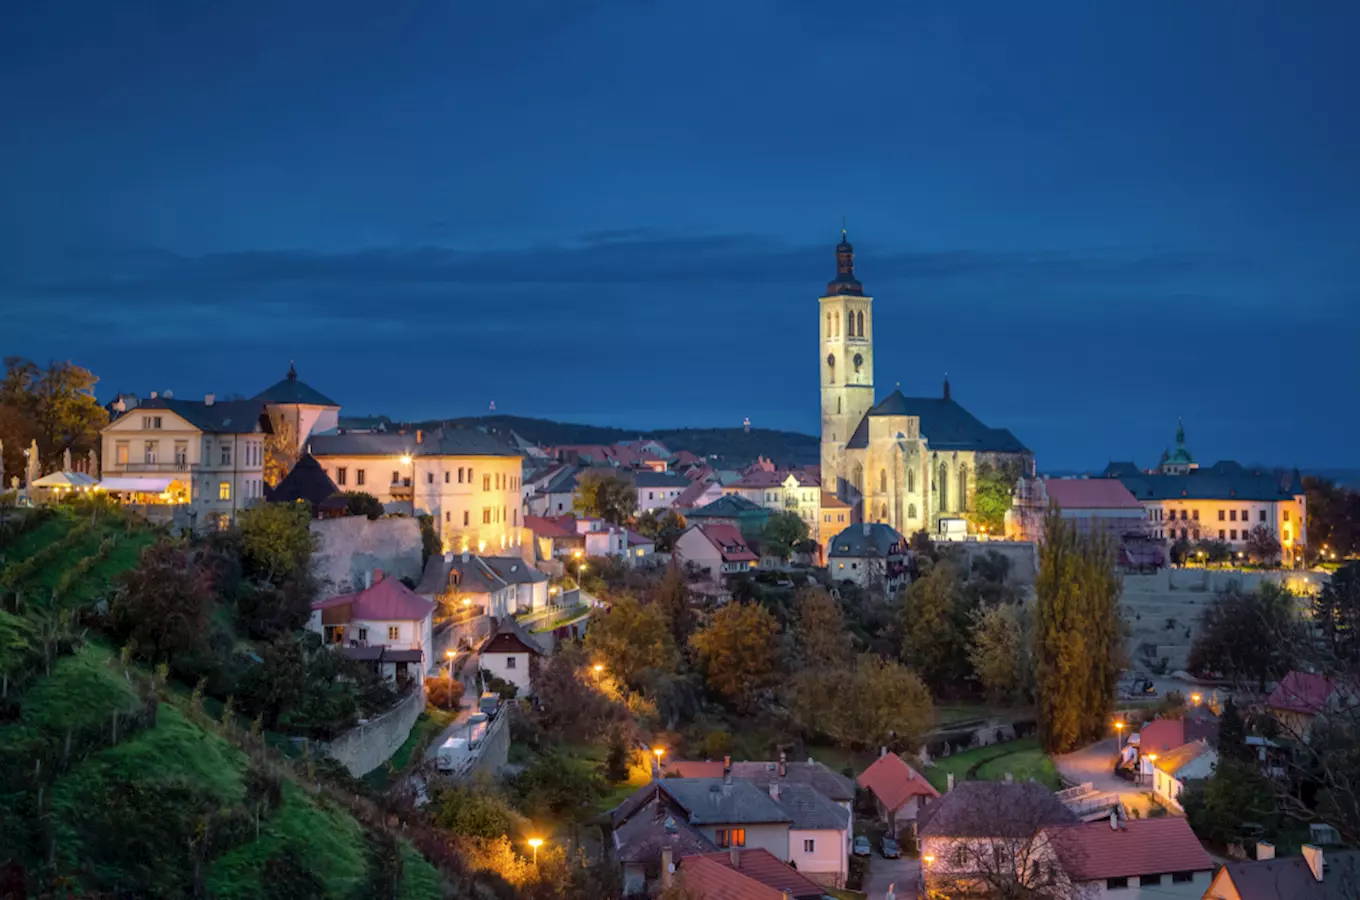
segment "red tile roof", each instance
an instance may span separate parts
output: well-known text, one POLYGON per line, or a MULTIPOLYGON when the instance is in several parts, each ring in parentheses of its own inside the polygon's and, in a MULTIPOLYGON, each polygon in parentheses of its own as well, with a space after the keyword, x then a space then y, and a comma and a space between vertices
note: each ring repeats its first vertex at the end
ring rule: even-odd
POLYGON ((1193 871, 1213 871, 1214 864, 1190 828, 1186 819, 1176 816, 1122 821, 1119 830, 1112 829, 1108 820, 1063 827, 1051 827, 1045 831, 1065 871, 1076 881, 1096 881, 1101 879, 1193 871))
POLYGON ((935 798, 939 796, 939 792, 897 754, 889 753, 880 757, 855 779, 861 787, 871 791, 888 810, 896 810, 914 796, 935 798))
POLYGON ((785 900, 782 892, 704 856, 692 856, 684 859, 679 867, 680 878, 690 895, 699 900, 785 900))
POLYGON ((1272 691, 1267 701, 1266 707, 1307 714, 1316 714, 1326 709, 1327 703, 1335 689, 1334 684, 1323 676, 1295 671, 1291 671, 1272 691))
POLYGON ((573 516, 524 516, 524 523, 538 538, 565 538, 578 536, 575 526, 575 520, 573 516))
POLYGON ((757 470, 751 472, 732 484, 726 485, 727 489, 740 489, 763 488, 780 486, 787 477, 788 473, 775 471, 757 470))
POLYGON ((1068 479, 1050 478, 1043 481, 1049 499, 1064 509, 1142 509, 1142 505, 1119 479, 1068 479))
POLYGON ((820 505, 823 510, 828 509, 847 509, 851 508, 848 504, 839 499, 835 494, 826 491, 822 491, 820 497, 820 505))
POLYGON ((352 619, 376 621, 412 621, 423 620, 432 614, 435 603, 416 594, 395 578, 384 578, 381 573, 376 573, 376 579, 372 586, 356 593, 344 594, 312 603, 312 610, 320 610, 349 605, 352 619))
POLYGON ((726 524, 709 524, 698 526, 701 533, 720 553, 723 559, 728 562, 751 562, 758 561, 758 557, 749 548, 737 527, 726 524))
POLYGON ((1138 745, 1140 753, 1164 753, 1190 742, 1211 737, 1217 734, 1217 720, 1200 716, 1188 716, 1182 719, 1156 719, 1142 726, 1138 734, 1138 745))
POLYGON ((723 763, 719 761, 672 760, 664 764, 665 774, 673 774, 685 778, 708 778, 723 777, 723 763))
MULTIPOLYGON (((824 893, 821 887, 763 848, 741 849, 737 855, 735 871, 777 892, 788 890, 793 897, 821 897, 824 893)), ((720 851, 686 857, 683 862, 686 867, 694 860, 710 861, 733 871, 732 852, 720 851)))
POLYGON ((711 486, 709 482, 695 480, 679 494, 672 503, 672 507, 693 507, 696 503, 711 486))

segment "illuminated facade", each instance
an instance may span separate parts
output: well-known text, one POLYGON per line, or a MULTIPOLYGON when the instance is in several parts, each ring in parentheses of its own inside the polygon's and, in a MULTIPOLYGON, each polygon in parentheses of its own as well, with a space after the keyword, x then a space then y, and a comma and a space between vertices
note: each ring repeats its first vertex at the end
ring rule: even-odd
POLYGON ((987 427, 952 399, 947 379, 941 398, 905 397, 899 389, 875 405, 872 298, 866 296, 854 272, 854 251, 844 235, 836 250, 838 273, 819 302, 819 355, 821 410, 821 486, 853 509, 852 521, 888 524, 902 534, 938 529, 940 518, 967 516, 979 464, 1017 462, 1025 475, 1033 472, 1032 454, 1007 430, 987 427))

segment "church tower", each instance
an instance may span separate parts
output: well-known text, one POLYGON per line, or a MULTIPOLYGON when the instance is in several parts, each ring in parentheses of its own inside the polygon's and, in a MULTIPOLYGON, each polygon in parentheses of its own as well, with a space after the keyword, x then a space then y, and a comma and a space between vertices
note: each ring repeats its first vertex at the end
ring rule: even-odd
POLYGON ((823 489, 852 503, 864 485, 852 485, 853 474, 845 468, 845 448, 854 431, 874 404, 872 322, 871 298, 864 295, 863 287, 854 274, 854 250, 842 229, 842 242, 836 247, 837 275, 828 285, 826 295, 819 299, 819 360, 821 395, 821 468, 823 489))

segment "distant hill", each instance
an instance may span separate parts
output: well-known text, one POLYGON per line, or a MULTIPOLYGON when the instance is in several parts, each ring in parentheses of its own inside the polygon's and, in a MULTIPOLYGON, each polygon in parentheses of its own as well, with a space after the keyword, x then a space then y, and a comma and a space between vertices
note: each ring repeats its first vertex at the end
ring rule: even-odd
MULTIPOLYGON (((1360 491, 1360 469, 1340 468, 1322 468, 1318 469, 1300 468, 1301 475, 1318 477, 1334 482, 1339 485, 1360 491)), ((1106 468, 1102 466, 1094 469, 1081 471, 1066 469, 1044 470, 1040 474, 1050 477, 1062 477, 1099 476, 1106 468)), ((1250 469, 1272 470, 1281 469, 1289 471, 1292 467, 1249 464, 1244 467, 1250 469)))
POLYGON ((656 439, 673 451, 686 450, 701 456, 716 456, 733 465, 743 465, 761 456, 769 457, 777 464, 787 466, 817 464, 820 452, 818 437, 795 432, 756 428, 747 431, 742 428, 682 428, 642 431, 506 415, 490 415, 413 423, 412 427, 434 428, 441 425, 457 427, 481 427, 506 437, 512 431, 529 442, 548 446, 566 444, 610 444, 626 440, 656 439))

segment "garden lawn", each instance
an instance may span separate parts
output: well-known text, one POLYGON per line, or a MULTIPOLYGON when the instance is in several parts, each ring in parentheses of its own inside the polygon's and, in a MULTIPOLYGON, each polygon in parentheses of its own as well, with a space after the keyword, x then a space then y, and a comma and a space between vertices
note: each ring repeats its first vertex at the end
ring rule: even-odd
POLYGON ((928 781, 941 793, 947 789, 947 776, 953 773, 956 782, 966 780, 1002 780, 1008 771, 1018 780, 1034 779, 1055 790, 1061 788, 1061 780, 1052 762, 1040 748, 1036 739, 1027 738, 969 750, 939 759, 924 773, 928 781))

